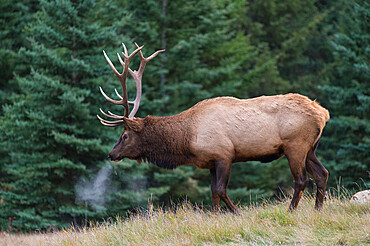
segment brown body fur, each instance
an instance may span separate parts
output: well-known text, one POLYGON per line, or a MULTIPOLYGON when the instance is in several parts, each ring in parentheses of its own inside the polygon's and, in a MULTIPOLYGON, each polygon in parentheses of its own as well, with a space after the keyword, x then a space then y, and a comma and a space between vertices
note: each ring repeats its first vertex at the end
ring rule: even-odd
POLYGON ((269 162, 286 154, 295 183, 295 191, 290 208, 295 210, 308 179, 306 171, 313 176, 318 186, 316 208, 321 209, 323 201, 328 172, 317 159, 314 152, 323 129, 329 118, 328 111, 315 102, 300 94, 286 94, 288 95, 266 96, 243 100, 230 97, 221 97, 202 101, 191 108, 177 115, 165 117, 148 116, 143 119, 126 120, 126 129, 122 135, 126 134, 130 141, 123 144, 122 136, 110 155, 111 159, 118 160, 126 157, 140 161, 146 160, 161 167, 172 169, 184 164, 195 164, 198 168, 210 169, 212 180, 211 188, 212 192, 213 208, 218 210, 220 198, 232 211, 238 212, 226 194, 226 190, 232 163, 237 162, 255 160, 263 162, 269 162))

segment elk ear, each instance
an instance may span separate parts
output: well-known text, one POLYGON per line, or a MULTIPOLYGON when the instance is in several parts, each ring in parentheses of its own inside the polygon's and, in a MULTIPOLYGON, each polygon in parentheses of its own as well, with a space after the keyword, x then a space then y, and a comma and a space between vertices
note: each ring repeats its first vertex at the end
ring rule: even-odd
POLYGON ((134 119, 130 119, 126 117, 124 117, 125 124, 124 122, 124 124, 125 128, 130 129, 136 132, 141 132, 144 126, 144 124, 143 120, 138 118, 134 119))

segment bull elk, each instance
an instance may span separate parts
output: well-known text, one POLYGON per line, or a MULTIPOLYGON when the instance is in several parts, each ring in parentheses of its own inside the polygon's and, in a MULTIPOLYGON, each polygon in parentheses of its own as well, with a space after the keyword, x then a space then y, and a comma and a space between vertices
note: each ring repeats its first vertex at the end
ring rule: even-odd
POLYGON ((109 160, 118 161, 127 158, 135 160, 139 163, 146 161, 163 168, 172 169, 182 165, 193 164, 202 169, 210 169, 211 178, 212 210, 219 211, 219 201, 222 200, 232 212, 238 213, 237 209, 227 195, 227 190, 232 163, 250 161, 270 162, 283 156, 287 157, 294 180, 294 193, 289 209, 294 210, 298 204, 308 180, 307 173, 311 174, 317 186, 315 209, 321 210, 323 204, 328 176, 328 172, 316 157, 315 152, 323 129, 329 118, 329 112, 315 101, 298 94, 291 94, 271 96, 263 96, 251 99, 239 99, 231 97, 219 97, 202 101, 189 109, 173 116, 159 117, 149 115, 144 118, 135 118, 134 114, 138 111, 141 95, 141 81, 146 63, 165 50, 157 51, 146 59, 143 55, 140 47, 135 43, 137 49, 129 55, 124 44, 122 53, 124 61, 117 52, 117 56, 123 68, 122 74, 118 72, 104 51, 105 58, 122 85, 123 97, 115 90, 120 100, 114 100, 108 97, 100 87, 101 92, 106 99, 114 104, 123 105, 124 109, 124 116, 119 116, 110 112, 106 113, 100 109, 103 115, 115 121, 109 121, 97 116, 103 125, 114 127, 123 125, 124 129, 117 143, 109 154, 109 160), (135 101, 128 101, 126 85, 126 80, 128 73, 132 76, 136 84, 137 91, 135 101), (129 68, 130 61, 138 52, 141 60, 138 71, 134 71, 129 68), (129 115, 129 105, 133 105, 133 109, 129 115))

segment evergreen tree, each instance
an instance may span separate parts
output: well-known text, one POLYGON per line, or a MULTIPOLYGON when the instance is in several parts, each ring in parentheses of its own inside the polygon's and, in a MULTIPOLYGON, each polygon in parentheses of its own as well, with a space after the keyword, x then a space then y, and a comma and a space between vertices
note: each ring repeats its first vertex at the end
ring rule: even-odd
POLYGON ((369 28, 369 22, 370 6, 367 1, 353 1, 349 4, 345 1, 341 1, 336 4, 335 14, 337 18, 336 32, 333 36, 329 43, 334 61, 329 68, 326 73, 330 81, 327 85, 321 87, 323 98, 327 99, 323 103, 328 109, 331 115, 329 123, 325 130, 325 134, 322 140, 322 148, 321 155, 325 158, 324 162, 330 172, 329 185, 335 186, 339 181, 348 188, 369 187, 370 183, 370 158, 369 154, 370 150, 369 131, 370 133, 370 95, 369 78, 370 74, 369 65, 369 45, 370 41, 369 28))
MULTIPOLYGON (((27 43, 23 31, 25 26, 32 20, 34 11, 39 7, 34 1, 16 1, 18 2, 4 0, 0 2, 0 54, 1 58, 0 63, 0 104, 3 105, 8 103, 10 96, 17 90, 17 86, 14 80, 14 71, 23 66, 19 62, 20 56, 18 52, 21 46, 25 45, 27 43)), ((8 189, 7 184, 12 181, 7 174, 3 165, 9 158, 7 151, 8 142, 2 141, 0 143, 0 191, 8 189)), ((5 228, 12 219, 12 217, 0 217, 0 228, 5 228)), ((5 201, 0 194, 0 205, 5 201)), ((0 107, 0 117, 3 113, 3 109, 0 107)), ((3 131, 1 131, 1 135, 3 135, 3 131)))
POLYGON ((241 1, 241 6, 237 10, 238 28, 249 35, 252 45, 259 47, 264 59, 261 61, 265 68, 269 68, 269 72, 270 76, 263 80, 254 77, 250 87, 252 96, 257 96, 263 94, 273 94, 291 92, 298 92, 306 94, 316 92, 312 88, 321 82, 311 75, 318 68, 313 65, 319 54, 311 46, 319 35, 318 26, 322 22, 326 15, 327 7, 317 8, 318 0, 303 1, 305 2, 295 0, 291 1, 268 0, 266 1, 241 1))
POLYGON ((0 61, 0 103, 4 104, 11 93, 16 90, 16 86, 11 83, 13 78, 13 73, 17 66, 19 66, 18 59, 18 51, 20 47, 26 45, 26 40, 23 31, 24 27, 33 19, 33 12, 37 9, 38 5, 32 1, 17 1, 17 2, 5 0, 0 2, 0 55, 2 59, 0 61))
POLYGON ((101 134, 102 129, 95 117, 98 106, 102 104, 103 98, 96 96, 98 84, 102 83, 101 76, 106 74, 107 68, 104 59, 100 59, 103 46, 107 47, 116 37, 111 27, 105 27, 93 22, 92 10, 95 1, 40 1, 40 11, 36 13, 36 20, 27 27, 29 47, 20 49, 21 58, 17 62, 29 65, 24 68, 30 72, 25 76, 15 76, 20 92, 10 98, 12 104, 3 106, 4 115, 1 119, 1 143, 6 156, 2 159, 3 173, 7 178, 6 183, 2 180, 0 193, 2 200, 0 206, 1 230, 5 229, 8 218, 13 218, 12 226, 14 230, 24 230, 45 229, 65 225, 70 222, 77 221, 87 213, 93 215, 92 211, 77 207, 75 201, 74 186, 80 176, 102 164, 109 149, 101 143, 114 141, 106 134, 101 134))

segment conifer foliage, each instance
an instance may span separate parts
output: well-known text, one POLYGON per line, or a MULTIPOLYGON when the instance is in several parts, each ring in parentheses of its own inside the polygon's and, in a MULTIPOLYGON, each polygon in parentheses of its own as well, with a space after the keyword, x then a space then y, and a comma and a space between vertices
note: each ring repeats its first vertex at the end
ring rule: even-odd
POLYGON ((36 13, 36 20, 27 26, 28 46, 20 49, 17 62, 26 64, 27 75, 15 77, 20 92, 11 97, 12 104, 3 107, 4 115, 1 120, 1 141, 7 157, 2 159, 1 193, 2 201, 0 208, 1 228, 4 230, 10 217, 13 221, 10 226, 15 230, 22 228, 27 230, 42 229, 63 225, 76 219, 82 212, 75 204, 74 185, 78 178, 88 170, 97 166, 105 158, 107 150, 102 144, 103 138, 99 138, 101 129, 94 117, 97 103, 96 97, 97 83, 96 78, 104 74, 105 67, 97 61, 96 56, 101 54, 101 45, 107 44, 111 36, 110 28, 105 28, 89 21, 90 10, 94 5, 93 1, 40 1, 40 11, 36 13))
POLYGON ((370 44, 369 26, 370 4, 366 1, 353 1, 349 4, 340 1, 337 6, 338 19, 337 30, 329 42, 334 60, 329 71, 330 83, 320 87, 325 99, 325 105, 330 112, 331 116, 323 142, 324 150, 323 155, 326 160, 328 168, 331 172, 332 177, 331 181, 333 185, 340 180, 345 185, 352 188, 363 187, 369 187, 370 183, 370 172, 369 168, 370 160, 370 141, 369 137, 370 129, 370 88, 369 84, 370 72, 369 64, 370 58, 369 42, 370 44))

